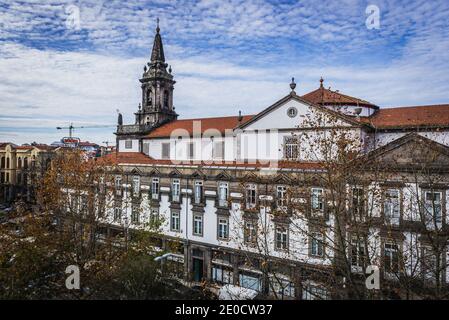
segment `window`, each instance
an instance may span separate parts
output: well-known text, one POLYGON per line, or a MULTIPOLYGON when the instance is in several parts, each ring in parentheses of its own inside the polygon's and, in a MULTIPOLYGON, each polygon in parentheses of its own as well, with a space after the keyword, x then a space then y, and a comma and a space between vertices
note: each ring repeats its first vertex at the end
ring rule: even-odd
POLYGON ((441 278, 444 268, 444 265, 442 259, 442 254, 440 254, 440 260, 439 269, 437 263, 438 261, 437 256, 430 246, 423 246, 422 248, 421 271, 423 275, 424 279, 432 281, 436 280, 438 274, 441 278))
POLYGON ((358 237, 353 237, 351 241, 351 265, 355 267, 358 267, 363 268, 365 263, 365 247, 363 239, 357 238, 358 237))
POLYGON ((388 242, 384 244, 384 266, 385 272, 390 273, 397 273, 399 270, 399 254, 398 245, 393 243, 388 242))
POLYGON ((175 202, 179 202, 180 200, 180 180, 178 179, 174 179, 172 182, 172 201, 175 202))
POLYGON ((18 158, 18 165, 17 163, 18 169, 20 169, 22 168, 22 159, 20 158, 18 158))
POLYGON ((203 182, 201 181, 195 181, 194 192, 194 202, 195 204, 199 204, 202 202, 203 194, 203 182))
POLYGON ((195 155, 195 147, 194 149, 195 145, 194 142, 190 142, 189 144, 188 142, 188 158, 190 159, 194 159, 195 155))
POLYGON ((146 96, 147 105, 151 106, 152 104, 152 92, 151 87, 147 92, 147 98, 146 96))
POLYGON ((365 203, 364 198, 364 191, 362 188, 354 187, 356 188, 352 188, 352 210, 353 218, 357 221, 359 221, 363 219, 364 207, 365 203))
POLYGON ((80 205, 80 213, 83 215, 87 215, 88 213, 88 199, 87 195, 81 195, 80 200, 81 200, 80 205))
POLYGON ((297 109, 294 107, 290 107, 287 111, 287 115, 292 118, 294 118, 297 114, 297 109))
POLYGON ((170 157, 170 143, 163 143, 161 144, 162 148, 162 159, 169 159, 170 157))
POLYGON ((213 281, 224 284, 232 284, 233 282, 233 274, 232 270, 220 265, 213 265, 212 270, 212 277, 213 281))
POLYGON ((132 187, 134 197, 135 196, 139 196, 140 194, 140 177, 138 176, 134 176, 133 178, 133 182, 132 187))
POLYGON ((121 207, 116 207, 114 208, 114 212, 113 221, 115 222, 119 222, 121 221, 122 209, 121 207))
POLYGON ((425 220, 426 225, 433 225, 436 223, 438 224, 442 222, 442 205, 441 201, 442 197, 442 193, 438 192, 426 191, 425 194, 425 202, 424 204, 425 208, 424 212, 425 220))
POLYGON ((132 223, 135 224, 139 224, 140 220, 140 209, 138 205, 132 205, 131 220, 132 223))
POLYGON ((242 274, 239 274, 239 283, 241 287, 258 291, 260 291, 261 287, 261 283, 260 278, 256 275, 249 275, 244 273, 240 273, 242 274))
POLYGON ((199 236, 203 236, 203 216, 199 214, 197 214, 193 216, 193 234, 199 236))
POLYGON ((169 104, 169 94, 167 90, 165 90, 164 93, 164 108, 168 108, 169 104))
POLYGON ((216 159, 223 159, 224 157, 224 141, 217 141, 219 142, 214 142, 213 147, 213 158, 216 159))
POLYGON ((298 149, 299 145, 298 144, 298 139, 297 137, 287 136, 288 137, 284 137, 284 158, 287 159, 297 159, 299 154, 298 149))
POLYGON ((272 277, 271 281, 272 285, 272 289, 271 290, 276 293, 277 296, 281 298, 284 297, 295 297, 295 288, 294 283, 288 280, 272 277))
POLYGON ((132 140, 125 140, 125 149, 132 149, 133 145, 133 144, 132 140))
POLYGON ((229 236, 229 228, 228 224, 229 224, 228 218, 223 217, 219 217, 218 220, 218 238, 220 239, 227 240, 229 236))
POLYGON ((278 250, 288 250, 288 231, 287 227, 283 226, 277 226, 275 230, 275 248, 278 250))
POLYGON ((253 220, 247 220, 246 222, 245 220, 244 231, 244 242, 248 244, 255 244, 257 240, 257 221, 253 220))
POLYGON ((285 186, 277 186, 277 206, 279 207, 283 207, 287 206, 287 187, 285 186))
POLYGON ((310 254, 311 256, 323 258, 324 256, 324 243, 323 238, 324 240, 323 234, 319 232, 313 232, 310 237, 310 254))
POLYGON ((26 156, 24 159, 23 165, 24 169, 27 169, 28 167, 28 159, 26 156))
POLYGON ((153 208, 151 209, 150 224, 153 225, 159 221, 159 209, 157 208, 153 208))
POLYGON ((177 211, 171 211, 170 226, 171 231, 179 232, 180 230, 180 213, 177 211))
POLYGON ((385 191, 384 210, 384 214, 386 223, 393 225, 397 225, 399 224, 400 214, 400 207, 399 190, 393 189, 389 189, 385 191))
POLYGON ((115 187, 116 193, 117 195, 121 195, 122 181, 122 177, 120 176, 115 176, 115 187))
POLYGON ((302 300, 327 300, 328 298, 328 293, 326 289, 321 287, 309 285, 305 286, 304 286, 302 298, 304 299, 302 300))
POLYGON ((246 207, 247 209, 251 209, 256 207, 257 202, 256 185, 254 184, 248 184, 246 188, 246 207))
POLYGON ((152 179, 151 190, 151 195, 152 199, 157 200, 159 199, 159 178, 154 178, 152 179))
POLYGON ((222 182, 219 183, 218 195, 219 201, 218 205, 221 207, 227 207, 228 205, 228 183, 222 182))
POLYGON ((312 188, 311 195, 311 207, 313 212, 322 212, 324 209, 323 193, 323 189, 319 188, 312 188))

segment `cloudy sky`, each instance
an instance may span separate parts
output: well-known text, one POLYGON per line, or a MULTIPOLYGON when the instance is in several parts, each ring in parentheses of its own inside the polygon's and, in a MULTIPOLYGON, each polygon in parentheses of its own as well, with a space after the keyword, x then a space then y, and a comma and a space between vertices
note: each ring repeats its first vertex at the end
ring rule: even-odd
POLYGON ((325 86, 375 103, 382 107, 428 104, 449 103, 449 1, 359 1, 355 0, 337 1, 320 0, 300 1, 214 0, 194 1, 152 0, 105 1, 83 0, 74 1, 0 0, 0 141, 11 141, 19 144, 33 141, 52 143, 68 133, 56 130, 56 126, 94 126, 75 131, 75 135, 83 139, 97 142, 114 141, 113 133, 118 109, 123 113, 125 122, 130 124, 140 99, 139 79, 144 65, 149 59, 157 17, 159 17, 167 62, 172 65, 175 81, 175 108, 182 118, 235 115, 241 110, 246 114, 256 113, 287 94, 291 77, 298 83, 297 92, 303 94, 318 87, 321 75, 325 80, 325 86), (367 28, 366 21, 370 14, 365 11, 369 5, 376 5, 380 12, 379 29, 367 28))

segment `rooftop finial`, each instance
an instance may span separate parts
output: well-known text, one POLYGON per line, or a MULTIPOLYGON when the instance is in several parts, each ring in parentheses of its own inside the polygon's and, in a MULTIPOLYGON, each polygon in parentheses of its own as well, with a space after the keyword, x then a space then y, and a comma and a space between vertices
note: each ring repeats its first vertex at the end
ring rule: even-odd
POLYGON ((290 87, 292 91, 292 93, 295 93, 294 89, 296 88, 296 84, 293 76, 292 78, 292 82, 290 83, 290 87))
POLYGON ((323 85, 324 80, 322 76, 320 79, 320 88, 321 88, 325 87, 323 85))
POLYGON ((159 18, 157 18, 157 25, 156 32, 159 33, 160 32, 159 23, 159 18))

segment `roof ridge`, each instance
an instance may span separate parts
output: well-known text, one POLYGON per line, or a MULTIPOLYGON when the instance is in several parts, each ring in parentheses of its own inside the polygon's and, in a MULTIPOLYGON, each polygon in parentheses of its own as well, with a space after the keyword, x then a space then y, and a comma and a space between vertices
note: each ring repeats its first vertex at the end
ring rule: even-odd
POLYGON ((449 103, 445 104, 421 105, 408 106, 404 106, 392 107, 394 106, 387 107, 383 107, 378 110, 386 110, 399 109, 414 108, 431 107, 449 107, 449 103))
MULTIPOLYGON (((238 118, 239 116, 240 115, 236 115, 234 116, 221 116, 211 117, 197 118, 179 119, 173 121, 173 122, 178 121, 189 121, 194 120, 209 119, 226 118, 238 118)), ((253 116, 255 116, 255 114, 248 114, 246 115, 242 115, 242 117, 253 116)), ((170 122, 165 123, 168 124, 172 122, 170 122)))

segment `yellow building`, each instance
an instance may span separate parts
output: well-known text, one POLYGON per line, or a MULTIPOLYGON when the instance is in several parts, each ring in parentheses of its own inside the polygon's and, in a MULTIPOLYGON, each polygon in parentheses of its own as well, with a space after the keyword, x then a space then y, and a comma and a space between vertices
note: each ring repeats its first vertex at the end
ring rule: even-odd
POLYGON ((34 187, 37 181, 41 177, 43 172, 49 167, 52 158, 54 154, 55 148, 47 145, 26 145, 18 146, 12 143, 0 143, 0 203, 9 203, 20 198, 26 199, 28 201, 33 200, 34 187))

